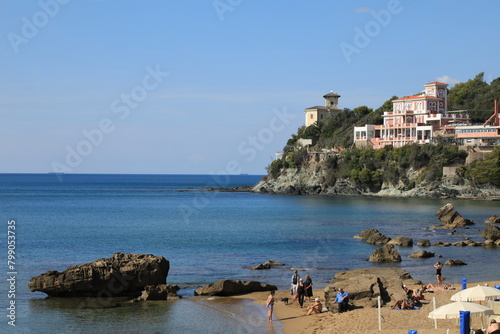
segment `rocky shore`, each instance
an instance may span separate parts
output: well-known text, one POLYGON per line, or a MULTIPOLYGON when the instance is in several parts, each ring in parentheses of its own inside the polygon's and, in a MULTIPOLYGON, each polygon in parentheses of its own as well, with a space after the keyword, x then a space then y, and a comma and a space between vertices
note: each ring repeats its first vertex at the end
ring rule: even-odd
MULTIPOLYGON (((334 196, 338 195, 359 196, 400 197, 425 198, 470 198, 479 199, 500 200, 500 189, 492 186, 478 188, 471 184, 460 182, 455 178, 443 177, 442 182, 433 182, 423 185, 419 185, 409 190, 402 181, 396 186, 385 183, 378 189, 361 188, 357 187, 348 180, 336 180, 334 185, 328 185, 326 181, 328 176, 324 168, 319 164, 311 164, 300 169, 289 168, 284 171, 276 178, 266 178, 253 187, 251 191, 258 193, 296 195, 315 195, 334 196)), ((415 178, 416 171, 408 171, 409 178, 415 178)))

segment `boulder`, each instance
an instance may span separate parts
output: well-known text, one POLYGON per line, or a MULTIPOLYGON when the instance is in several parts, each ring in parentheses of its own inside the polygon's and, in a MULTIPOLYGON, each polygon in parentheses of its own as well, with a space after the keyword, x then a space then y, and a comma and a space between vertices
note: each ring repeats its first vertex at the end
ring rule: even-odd
POLYGON ((377 297, 380 296, 383 303, 390 303, 392 298, 402 298, 403 291, 400 284, 421 284, 420 281, 412 279, 411 275, 403 269, 391 267, 378 267, 376 268, 363 268, 337 273, 333 279, 333 284, 328 286, 324 289, 325 297, 325 305, 331 312, 336 312, 338 304, 334 302, 338 289, 341 288, 349 294, 350 303, 358 307, 377 307, 377 297))
POLYGON ((401 257, 398 252, 396 248, 395 249, 393 245, 386 245, 381 248, 375 249, 369 259, 370 262, 379 262, 377 263, 386 262, 401 262, 401 257))
POLYGON ((498 226, 489 224, 491 225, 487 225, 483 230, 481 234, 481 237, 485 238, 487 240, 491 240, 495 241, 499 239, 500 239, 500 229, 498 226))
POLYGON ((110 259, 99 259, 93 262, 70 267, 62 272, 50 271, 35 277, 31 278, 28 286, 30 290, 43 292, 50 296, 65 297, 94 297, 104 295, 113 297, 122 296, 139 296, 147 285, 165 284, 169 269, 169 261, 162 257, 146 254, 115 253, 110 259))
POLYGON ((255 270, 261 270, 270 269, 271 267, 272 266, 267 263, 263 263, 265 264, 258 264, 260 265, 250 267, 250 269, 255 270))
POLYGON ((423 251, 419 251, 408 256, 411 258, 427 258, 434 257, 435 255, 435 253, 422 250, 423 251))
POLYGON ((452 243, 453 246, 460 247, 464 247, 468 245, 469 244, 465 241, 460 241, 452 243))
POLYGON ((453 229, 457 227, 463 227, 474 224, 471 220, 466 219, 459 214, 454 208, 453 204, 449 203, 444 206, 440 208, 436 214, 436 217, 440 220, 442 224, 441 228, 448 228, 453 229))
POLYGON ((390 238, 386 236, 381 233, 376 229, 369 229, 362 231, 359 235, 359 237, 364 241, 370 244, 379 245, 384 245, 391 240, 390 238))
POLYGON ((177 295, 177 292, 180 288, 176 285, 158 284, 160 285, 150 285, 146 286, 141 296, 134 300, 138 302, 143 301, 156 300, 180 299, 182 297, 177 295))
POLYGON ((498 217, 495 215, 491 216, 491 217, 486 219, 485 222, 486 223, 496 224, 500 224, 500 217, 498 217))
POLYGON ((446 260, 444 264, 450 266, 455 266, 466 265, 468 264, 460 260, 455 260, 449 259, 447 260, 446 260))
POLYGON ((427 239, 422 239, 418 241, 416 245, 418 246, 425 247, 429 247, 431 244, 429 240, 427 239))
POLYGON ((222 280, 206 285, 194 291, 194 296, 229 296, 242 294, 261 291, 268 291, 277 290, 276 286, 266 284, 262 284, 256 281, 247 281, 225 280, 222 280))
POLYGON ((387 244, 391 245, 407 247, 411 247, 413 244, 413 239, 405 237, 399 236, 401 237, 397 237, 389 241, 387 244))

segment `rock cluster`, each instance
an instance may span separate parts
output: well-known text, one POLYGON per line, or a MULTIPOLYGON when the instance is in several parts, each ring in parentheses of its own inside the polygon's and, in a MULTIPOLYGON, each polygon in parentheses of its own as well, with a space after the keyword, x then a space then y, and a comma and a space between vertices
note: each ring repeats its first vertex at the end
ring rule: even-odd
POLYGON ((418 241, 416 245, 418 246, 425 247, 429 247, 431 245, 429 240, 427 239, 422 239, 418 241))
POLYGON ((207 285, 195 290, 194 295, 197 296, 229 296, 242 294, 261 291, 268 291, 277 290, 276 286, 261 283, 256 281, 247 281, 225 280, 221 280, 207 285))
POLYGON ((392 245, 387 244, 382 247, 383 248, 378 248, 373 251, 369 259, 370 262, 375 262, 379 263, 386 262, 401 262, 401 257, 398 252, 396 248, 392 245))
POLYGON ((474 224, 471 220, 466 219, 459 214, 454 208, 453 204, 449 203, 444 206, 440 208, 436 214, 436 217, 441 221, 442 225, 440 226, 432 226, 435 227, 440 228, 453 229, 459 227, 463 227, 474 224))
POLYGON ((147 285, 165 284, 169 269, 169 261, 164 258, 152 255, 123 253, 116 253, 110 258, 97 260, 93 262, 70 267, 63 272, 50 271, 35 277, 31 278, 28 286, 30 290, 43 292, 50 296, 65 297, 98 297, 102 295, 115 297, 120 296, 139 296, 147 285))
POLYGON ((422 250, 423 251, 419 251, 408 256, 411 258, 427 258, 434 257, 435 255, 435 253, 422 250))
POLYGON ((460 260, 455 260, 449 259, 447 260, 446 260, 444 264, 450 266, 457 266, 466 265, 468 264, 460 260))
POLYGON ((397 237, 389 241, 387 244, 392 245, 406 247, 411 247, 413 244, 413 239, 405 237, 399 236, 401 237, 397 237))
POLYGON ((490 224, 500 224, 500 217, 495 216, 497 215, 492 215, 491 217, 486 219, 485 222, 485 223, 490 224))
POLYGON ((496 241, 500 239, 500 229, 498 226, 489 224, 484 229, 481 234, 481 236, 487 240, 491 240, 496 242, 496 241))
POLYGON ((380 296, 383 304, 390 303, 392 299, 397 299, 402 298, 401 294, 403 293, 402 284, 421 284, 422 281, 414 280, 409 273, 400 268, 387 267, 379 268, 363 268, 337 273, 333 279, 334 284, 328 286, 324 289, 326 306, 330 311, 335 312, 338 308, 338 304, 334 302, 338 289, 341 288, 349 293, 350 302, 357 307, 377 307, 377 297, 380 296))
POLYGON ((152 300, 162 300, 175 299, 179 299, 182 297, 177 295, 177 291, 181 288, 176 285, 158 284, 160 285, 149 285, 145 287, 143 292, 141 296, 134 300, 138 302, 152 300))
POLYGON ((365 229, 367 230, 363 230, 359 235, 359 239, 360 238, 364 241, 370 244, 377 245, 385 245, 392 239, 380 233, 377 229, 365 229))

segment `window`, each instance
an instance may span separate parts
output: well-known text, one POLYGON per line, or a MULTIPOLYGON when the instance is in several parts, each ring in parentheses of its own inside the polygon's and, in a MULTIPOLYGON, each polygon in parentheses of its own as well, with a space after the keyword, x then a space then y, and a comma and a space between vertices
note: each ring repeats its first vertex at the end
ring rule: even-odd
POLYGON ((310 115, 310 119, 313 119, 313 114, 311 113, 310 115))

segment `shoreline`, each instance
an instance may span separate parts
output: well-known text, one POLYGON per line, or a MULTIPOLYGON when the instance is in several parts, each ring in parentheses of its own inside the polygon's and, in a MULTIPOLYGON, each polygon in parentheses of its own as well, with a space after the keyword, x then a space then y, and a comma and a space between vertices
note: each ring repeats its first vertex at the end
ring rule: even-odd
MULTIPOLYGON (((461 290, 461 284, 452 284, 455 290, 437 291, 433 293, 426 293, 422 308, 418 310, 392 310, 389 303, 381 308, 382 321, 381 326, 383 331, 378 331, 378 308, 361 308, 338 314, 327 311, 320 314, 305 316, 307 306, 313 303, 304 302, 304 307, 300 308, 297 302, 291 302, 287 305, 282 303, 281 299, 287 297, 292 300, 288 290, 276 291, 276 300, 273 319, 283 325, 282 330, 283 334, 310 333, 320 334, 333 333, 342 333, 395 334, 406 333, 409 329, 428 334, 443 334, 448 328, 450 334, 459 333, 459 326, 456 319, 444 320, 437 320, 437 329, 434 328, 434 320, 428 318, 429 312, 433 310, 432 297, 436 298, 436 308, 452 302, 449 297, 461 290)), ((255 292, 253 293, 229 297, 237 300, 250 299, 255 304, 264 306, 268 292, 255 292)), ((481 318, 486 326, 487 317, 475 317, 471 317, 471 328, 477 329, 481 327, 481 318)), ((500 286, 500 280, 484 282, 468 282, 467 287, 472 287, 486 284, 492 288, 495 284, 500 286)), ((313 297, 319 297, 324 305, 324 290, 313 290, 313 297)), ((415 289, 416 285, 409 285, 409 289, 415 289)), ((483 301, 477 302, 485 306, 487 302, 483 301)))

